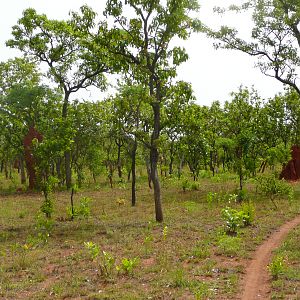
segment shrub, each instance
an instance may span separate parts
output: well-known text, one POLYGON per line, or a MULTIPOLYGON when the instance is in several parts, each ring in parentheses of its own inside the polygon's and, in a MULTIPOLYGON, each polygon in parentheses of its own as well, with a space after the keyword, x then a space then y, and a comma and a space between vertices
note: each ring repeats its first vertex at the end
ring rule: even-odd
POLYGON ((121 264, 121 265, 116 267, 116 268, 118 272, 122 271, 126 274, 128 275, 132 275, 133 273, 134 268, 138 265, 138 258, 136 257, 132 259, 124 258, 122 259, 121 264))
POLYGON ((275 174, 274 174, 267 176, 263 176, 257 177, 256 182, 257 180, 257 190, 261 192, 264 195, 270 198, 276 209, 277 209, 277 204, 276 206, 275 199, 278 198, 287 197, 288 200, 291 201, 294 199, 294 192, 292 186, 288 184, 285 180, 280 180, 275 177, 275 174))
POLYGON ((273 279, 276 280, 278 279, 279 275, 283 274, 285 268, 284 261, 284 257, 280 255, 278 255, 273 258, 271 263, 268 266, 268 268, 271 274, 273 279))
POLYGON ((226 223, 226 232, 230 234, 236 234, 239 227, 243 227, 251 225, 254 219, 255 209, 254 205, 250 202, 242 204, 242 210, 239 211, 231 208, 227 207, 222 210, 222 216, 226 223))
POLYGON ((87 197, 82 197, 78 206, 75 205, 73 209, 73 214, 72 211, 72 207, 68 207, 67 209, 67 213, 70 218, 75 217, 83 218, 87 218, 89 217, 91 213, 90 204, 91 198, 87 197))
POLYGON ((227 207, 223 209, 222 210, 222 216, 226 223, 226 232, 230 234, 236 234, 238 229, 239 226, 240 228, 241 222, 241 216, 237 210, 227 207))

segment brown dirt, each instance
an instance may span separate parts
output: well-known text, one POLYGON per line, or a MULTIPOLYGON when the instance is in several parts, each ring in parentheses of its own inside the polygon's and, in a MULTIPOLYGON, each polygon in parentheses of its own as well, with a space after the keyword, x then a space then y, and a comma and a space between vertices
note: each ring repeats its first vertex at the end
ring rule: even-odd
POLYGON ((288 222, 283 225, 266 240, 256 251, 252 260, 246 270, 245 278, 243 284, 241 300, 270 299, 270 278, 269 273, 267 269, 267 265, 268 265, 272 256, 272 252, 275 248, 279 247, 281 243, 288 233, 297 226, 300 225, 300 216, 297 216, 296 218, 288 222))

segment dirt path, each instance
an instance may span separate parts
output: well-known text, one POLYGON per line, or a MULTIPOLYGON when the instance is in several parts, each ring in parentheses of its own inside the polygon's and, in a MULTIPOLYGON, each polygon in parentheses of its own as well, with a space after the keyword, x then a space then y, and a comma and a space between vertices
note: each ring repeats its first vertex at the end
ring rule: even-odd
POLYGON ((266 240, 262 245, 258 247, 250 264, 246 270, 246 276, 244 280, 243 286, 243 290, 241 300, 270 299, 270 278, 269 274, 267 270, 267 266, 269 263, 272 255, 272 251, 278 247, 279 247, 283 240, 290 231, 298 225, 300 225, 300 215, 294 219, 288 222, 283 225, 266 240))

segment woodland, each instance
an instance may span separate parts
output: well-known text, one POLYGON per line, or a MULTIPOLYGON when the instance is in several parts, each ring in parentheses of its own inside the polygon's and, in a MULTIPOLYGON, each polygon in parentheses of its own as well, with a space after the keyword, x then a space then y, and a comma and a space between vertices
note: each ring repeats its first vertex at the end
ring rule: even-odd
POLYGON ((272 240, 273 233, 284 224, 296 220, 268 254, 268 260, 255 271, 266 275, 267 280, 256 283, 253 293, 263 295, 264 299, 298 299, 300 292, 300 232, 298 219, 300 210, 300 89, 298 82, 300 35, 300 4, 294 0, 251 0, 225 8, 215 8, 217 14, 251 13, 253 22, 251 38, 244 41, 238 30, 224 25, 218 31, 209 28, 194 16, 200 8, 196 0, 108 0, 104 12, 96 12, 84 4, 79 11, 71 11, 66 20, 51 19, 32 8, 27 8, 12 29, 11 38, 5 46, 20 50, 20 56, 0 63, 0 299, 249 299, 247 283, 248 268, 260 246, 272 240), (178 66, 188 60, 187 50, 175 44, 178 39, 187 40, 194 32, 214 39, 216 48, 242 52, 256 58, 256 66, 263 74, 283 83, 284 92, 264 100, 256 90, 242 85, 227 98, 205 106, 195 97, 190 83, 176 80, 178 66), (75 100, 79 92, 93 87, 106 92, 112 76, 118 76, 115 93, 101 99, 75 100))

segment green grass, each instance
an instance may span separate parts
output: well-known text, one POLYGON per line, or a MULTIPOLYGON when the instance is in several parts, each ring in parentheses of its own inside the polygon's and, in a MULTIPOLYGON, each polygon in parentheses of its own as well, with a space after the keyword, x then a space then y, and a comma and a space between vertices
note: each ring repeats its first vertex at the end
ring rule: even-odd
MULTIPOLYGON (((75 194, 75 203, 79 205, 79 200, 82 196, 91 198, 91 217, 68 221, 66 209, 69 205, 70 194, 66 192, 55 193, 54 200, 53 228, 46 243, 34 243, 37 233, 36 226, 36 217, 42 202, 42 194, 27 194, 7 193, 1 197, 0 224, 0 296, 6 299, 60 299, 67 298, 90 299, 233 299, 237 296, 245 267, 255 248, 276 228, 299 212, 300 197, 299 188, 296 184, 296 200, 289 204, 286 200, 278 201, 279 210, 274 210, 271 202, 255 193, 255 189, 250 183, 247 187, 249 196, 255 205, 256 213, 253 225, 240 229, 237 236, 224 236, 224 222, 221 216, 221 210, 226 206, 241 210, 241 205, 234 202, 228 203, 225 196, 219 201, 207 204, 207 193, 214 192, 224 195, 233 194, 237 185, 236 176, 223 175, 218 179, 212 180, 206 176, 199 180, 198 189, 183 191, 179 180, 173 179, 162 179, 162 197, 165 220, 163 224, 154 223, 154 205, 151 191, 144 180, 139 181, 137 207, 130 207, 130 183, 123 183, 113 189, 108 188, 104 183, 96 189, 91 186, 75 194), (93 261, 83 243, 89 241, 97 244, 101 251, 109 252, 115 258, 115 265, 120 265, 123 258, 138 258, 138 263, 130 273, 113 270, 110 277, 101 275, 99 258, 93 261), (124 204, 117 204, 120 198, 125 199, 124 204)), ((289 255, 297 255, 292 260, 290 275, 279 279, 292 285, 300 258, 293 250, 289 255)), ((297 245, 296 239, 291 234, 290 248, 297 245)), ((288 295, 294 295, 290 287, 288 295)))
POLYGON ((282 260, 282 266, 276 268, 279 270, 277 276, 273 276, 272 287, 272 299, 299 299, 300 291, 300 247, 299 249, 300 241, 300 228, 296 228, 290 233, 285 241, 280 248, 276 250, 272 263, 276 265, 276 258, 282 260))

